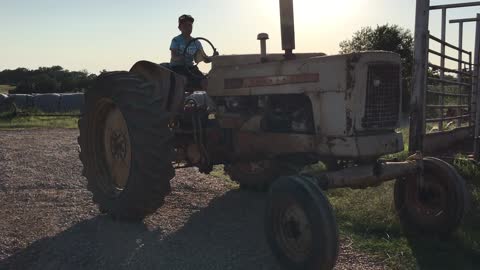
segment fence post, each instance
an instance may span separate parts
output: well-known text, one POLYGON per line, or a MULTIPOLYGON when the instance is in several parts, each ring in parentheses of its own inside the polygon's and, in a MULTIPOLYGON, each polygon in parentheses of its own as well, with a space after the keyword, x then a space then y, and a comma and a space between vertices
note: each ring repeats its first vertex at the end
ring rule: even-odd
POLYGON ((445 94, 445 84, 443 81, 445 78, 445 69, 444 71, 445 66, 446 44, 445 46, 446 38, 446 22, 447 8, 443 7, 445 8, 442 8, 442 14, 441 35, 441 42, 442 40, 441 49, 441 53, 440 64, 441 68, 440 73, 440 79, 442 80, 441 85, 441 89, 442 95, 440 95, 440 105, 442 106, 440 109, 440 121, 438 124, 438 129, 439 131, 443 131, 444 121, 444 115, 445 97, 443 94, 445 94))
POLYGON ((477 14, 476 31, 475 39, 474 58, 474 70, 475 68, 474 77, 474 84, 475 82, 474 93, 475 94, 474 98, 476 101, 476 111, 475 122, 474 145, 474 157, 476 161, 480 161, 480 82, 480 70, 479 66, 480 60, 480 14, 477 14))
POLYGON ((410 119, 409 152, 413 153, 417 151, 423 151, 423 143, 425 135, 425 98, 427 82, 428 49, 429 34, 428 27, 429 26, 430 0, 416 0, 416 7, 415 36, 414 46, 415 50, 414 55, 414 65, 413 84, 412 95, 410 105, 411 106, 410 119))
MULTIPOLYGON (((463 81, 461 72, 463 71, 462 67, 463 55, 463 35, 464 23, 460 21, 459 26, 459 41, 458 48, 459 46, 458 58, 459 62, 458 63, 458 69, 459 73, 457 75, 457 82, 462 83, 463 81)), ((457 128, 459 128, 462 126, 463 118, 459 118, 458 120, 457 118, 457 128)), ((463 116, 463 111, 460 107, 456 112, 456 115, 461 116, 463 116)), ((459 87, 460 91, 457 92, 460 94, 464 93, 464 91, 465 87, 462 85, 457 86, 459 87)), ((456 101, 460 100, 461 101, 457 103, 460 105, 463 103, 464 99, 463 97, 458 97, 456 101)))

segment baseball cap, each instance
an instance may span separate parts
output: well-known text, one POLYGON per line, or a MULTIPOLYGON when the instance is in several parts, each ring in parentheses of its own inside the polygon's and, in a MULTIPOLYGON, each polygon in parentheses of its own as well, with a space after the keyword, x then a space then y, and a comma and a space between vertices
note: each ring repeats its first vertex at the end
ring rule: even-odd
POLYGON ((179 25, 180 24, 184 22, 189 21, 193 23, 194 22, 194 18, 190 15, 184 14, 185 15, 181 15, 178 20, 179 25))

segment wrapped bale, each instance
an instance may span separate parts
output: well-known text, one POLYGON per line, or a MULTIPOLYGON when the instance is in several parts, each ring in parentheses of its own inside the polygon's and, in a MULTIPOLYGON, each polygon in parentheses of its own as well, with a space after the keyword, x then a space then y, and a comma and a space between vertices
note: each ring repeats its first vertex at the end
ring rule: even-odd
POLYGON ((42 94, 34 95, 33 98, 33 103, 35 108, 43 112, 58 112, 59 110, 60 95, 58 94, 52 93, 50 94, 42 94))
POLYGON ((11 98, 16 107, 22 110, 27 109, 33 108, 33 99, 32 95, 22 94, 11 94, 10 93, 9 98, 11 98))
POLYGON ((84 94, 82 93, 72 93, 70 94, 65 94, 61 95, 60 100, 59 111, 62 112, 74 112, 78 111, 82 112, 83 111, 84 103, 84 94))
POLYGON ((0 114, 6 113, 7 112, 11 112, 15 111, 15 108, 13 103, 12 98, 9 98, 8 95, 2 94, 0 94, 0 114))
POLYGON ((5 94, 0 94, 0 103, 4 103, 2 102, 4 101, 9 97, 5 94))

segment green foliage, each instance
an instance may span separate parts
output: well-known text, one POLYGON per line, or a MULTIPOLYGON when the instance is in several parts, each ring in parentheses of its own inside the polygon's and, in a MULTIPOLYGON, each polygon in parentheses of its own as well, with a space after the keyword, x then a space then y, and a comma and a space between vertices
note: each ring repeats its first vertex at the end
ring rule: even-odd
POLYGON ((30 70, 23 68, 18 68, 14 70, 5 70, 0 72, 0 84, 5 84, 16 85, 15 89, 9 89, 9 92, 14 93, 29 93, 74 92, 83 91, 90 88, 92 82, 97 76, 94 74, 89 74, 87 70, 77 71, 71 71, 63 69, 61 66, 53 66, 51 67, 41 67, 35 70, 30 70))
POLYGON ((228 186, 233 189, 237 188, 239 187, 238 183, 235 182, 231 180, 229 176, 224 172, 224 165, 217 165, 213 167, 213 171, 209 174, 220 179, 227 182, 228 186))
POLYGON ((378 50, 391 51, 400 54, 404 71, 403 73, 404 77, 410 77, 412 73, 413 63, 413 50, 414 42, 412 33, 407 29, 405 29, 397 25, 387 25, 377 26, 375 29, 371 27, 365 27, 354 33, 352 39, 343 41, 340 43, 341 53, 348 53, 372 50, 378 50))
MULTIPOLYGON (((354 33, 353 37, 349 40, 342 41, 339 46, 341 47, 340 53, 348 53, 372 50, 381 50, 394 52, 400 54, 402 65, 403 89, 403 100, 408 101, 410 98, 412 83, 412 76, 414 59, 413 55, 414 41, 412 33, 408 30, 396 25, 385 24, 375 28, 369 27, 364 27, 354 33)), ((408 111, 408 102, 404 102, 403 103, 403 111, 408 111)))

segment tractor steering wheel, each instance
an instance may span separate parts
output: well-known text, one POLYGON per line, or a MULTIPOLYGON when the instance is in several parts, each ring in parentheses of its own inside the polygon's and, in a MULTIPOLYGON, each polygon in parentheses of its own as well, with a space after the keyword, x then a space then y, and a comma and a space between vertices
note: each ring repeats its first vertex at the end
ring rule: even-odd
MULTIPOLYGON (((185 65, 186 70, 188 71, 190 75, 196 78, 203 79, 208 77, 208 73, 202 76, 200 76, 192 71, 194 70, 192 69, 197 68, 197 67, 200 62, 204 61, 206 62, 210 58, 214 56, 218 56, 219 54, 217 50, 214 46, 208 39, 202 37, 198 37, 192 39, 187 43, 183 52, 183 58, 186 59, 186 56, 187 50, 191 44, 192 43, 198 41, 196 40, 201 40, 205 41, 210 45, 213 50, 213 54, 211 56, 207 56, 202 48, 199 48, 196 53, 194 57, 196 64, 192 67, 187 66, 189 65, 185 65)), ((196 42, 195 45, 196 47, 196 42)))

